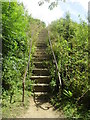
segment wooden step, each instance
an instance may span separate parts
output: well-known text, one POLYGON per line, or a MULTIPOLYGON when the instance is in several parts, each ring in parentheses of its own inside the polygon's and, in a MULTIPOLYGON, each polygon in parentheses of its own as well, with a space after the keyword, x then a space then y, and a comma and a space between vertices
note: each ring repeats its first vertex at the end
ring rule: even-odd
POLYGON ((42 43, 46 44, 46 39, 45 39, 42 37, 40 38, 36 41, 36 43, 40 42, 44 42, 42 43))
POLYGON ((39 32, 41 33, 37 36, 39 37, 43 37, 44 34, 45 36, 45 33, 43 32, 39 32))
POLYGON ((39 36, 43 36, 47 34, 46 32, 42 32, 41 30, 41 34, 40 32, 39 36))
POLYGON ((50 89, 49 84, 32 84, 34 91, 35 92, 48 92, 50 89))
POLYGON ((49 55, 43 54, 36 54, 32 56, 35 58, 43 58, 41 59, 45 58, 49 58, 48 59, 51 57, 49 55))
POLYGON ((41 62, 45 61, 49 61, 50 59, 50 58, 38 57, 39 58, 36 57, 31 59, 34 61, 38 61, 36 62, 43 61, 41 62))
POLYGON ((40 44, 42 45, 36 45, 37 48, 46 48, 47 46, 48 45, 44 45, 40 44))
POLYGON ((44 80, 48 79, 51 79, 51 77, 49 76, 31 76, 31 80, 38 79, 46 79, 44 80))
POLYGON ((38 62, 33 62, 33 64, 34 64, 36 68, 48 68, 49 64, 50 63, 38 62))
POLYGON ((35 52, 45 52, 46 54, 46 49, 41 48, 43 49, 36 48, 35 52))
POLYGON ((42 42, 38 41, 37 42, 36 44, 39 45, 48 45, 44 42, 46 41, 40 41, 42 42))
POLYGON ((47 54, 46 53, 45 51, 41 52, 43 51, 36 51, 34 55, 49 55, 47 54))
POLYGON ((35 96, 46 95, 49 93, 47 92, 35 92, 35 94, 34 92, 35 96))
POLYGON ((49 75, 49 70, 45 68, 46 69, 40 69, 34 68, 36 69, 33 69, 32 73, 35 75, 40 76, 44 76, 42 75, 46 76, 49 75))
POLYGON ((41 41, 45 41, 43 42, 46 43, 46 38, 45 40, 43 36, 40 36, 38 40, 37 41, 37 42, 41 41))
POLYGON ((37 40, 36 45, 43 45, 43 46, 48 44, 44 41, 40 41, 42 42, 38 41, 37 40))
POLYGON ((35 52, 35 54, 47 54, 47 51, 44 49, 36 49, 35 52))
POLYGON ((51 79, 34 79, 34 81, 33 79, 34 83, 38 83, 43 84, 41 83, 48 84, 51 82, 51 79))
POLYGON ((46 49, 48 47, 46 46, 36 46, 37 49, 46 49))
POLYGON ((34 81, 38 80, 36 81, 41 83, 42 82, 46 82, 46 84, 48 80, 50 82, 51 81, 51 77, 49 76, 31 76, 30 79, 32 80, 36 80, 34 81))
POLYGON ((38 58, 46 58, 51 59, 52 58, 52 54, 50 55, 44 52, 37 51, 39 52, 35 52, 35 55, 34 53, 33 57, 38 58))
POLYGON ((49 92, 45 91, 47 92, 34 92, 34 98, 36 99, 34 99, 36 103, 40 104, 38 103, 42 102, 43 99, 45 103, 46 102, 49 100, 50 96, 49 92))

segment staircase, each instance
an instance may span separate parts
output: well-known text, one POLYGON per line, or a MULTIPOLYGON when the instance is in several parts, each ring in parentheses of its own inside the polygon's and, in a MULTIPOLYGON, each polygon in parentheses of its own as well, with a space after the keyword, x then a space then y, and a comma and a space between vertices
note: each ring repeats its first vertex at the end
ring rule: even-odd
POLYGON ((47 47, 47 42, 46 37, 47 39, 46 35, 47 37, 47 31, 44 29, 39 33, 38 38, 36 45, 36 50, 34 55, 33 56, 33 61, 34 67, 32 73, 31 80, 35 81, 34 82, 33 86, 34 90, 34 93, 39 93, 37 94, 41 93, 39 94, 44 94, 48 92, 49 92, 50 88, 49 89, 49 84, 51 80, 50 74, 49 71, 49 66, 48 68, 49 64, 50 56, 48 55, 46 51, 47 47))

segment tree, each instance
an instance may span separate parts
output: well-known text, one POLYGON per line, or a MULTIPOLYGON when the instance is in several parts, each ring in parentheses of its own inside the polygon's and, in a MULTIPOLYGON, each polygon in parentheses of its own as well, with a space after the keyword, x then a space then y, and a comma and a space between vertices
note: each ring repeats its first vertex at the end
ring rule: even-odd
MULTIPOLYGON (((59 0, 54 0, 54 2, 50 2, 52 3, 49 2, 52 0, 41 0, 38 2, 39 6, 40 6, 44 4, 44 2, 46 2, 50 3, 50 4, 48 8, 51 10, 55 7, 57 7, 59 0)), ((65 0, 61 0, 59 1, 65 2, 65 0)))

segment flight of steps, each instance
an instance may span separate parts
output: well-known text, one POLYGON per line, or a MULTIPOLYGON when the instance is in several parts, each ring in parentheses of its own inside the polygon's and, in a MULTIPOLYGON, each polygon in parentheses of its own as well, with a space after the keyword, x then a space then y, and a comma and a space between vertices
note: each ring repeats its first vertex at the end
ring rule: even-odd
POLYGON ((31 80, 35 81, 34 85, 33 83, 34 93, 39 93, 41 94, 49 92, 50 88, 49 89, 49 84, 51 80, 50 74, 49 71, 49 63, 50 57, 47 53, 46 51, 47 45, 46 39, 47 33, 47 31, 43 29, 40 33, 39 32, 38 39, 36 45, 36 50, 34 55, 33 56, 33 61, 34 67, 32 73, 31 80))

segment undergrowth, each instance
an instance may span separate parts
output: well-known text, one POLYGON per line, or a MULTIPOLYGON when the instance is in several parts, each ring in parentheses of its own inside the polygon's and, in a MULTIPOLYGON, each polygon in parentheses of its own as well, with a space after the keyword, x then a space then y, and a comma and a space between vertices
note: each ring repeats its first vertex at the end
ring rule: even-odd
MULTIPOLYGON (((80 23, 75 22, 70 18, 70 14, 68 13, 67 13, 65 18, 62 18, 51 23, 48 27, 50 37, 54 53, 55 53, 56 58, 62 82, 62 91, 60 96, 60 94, 56 94, 51 101, 53 105, 57 108, 62 108, 66 116, 71 118, 73 117, 80 118, 84 120, 90 119, 90 86, 89 75, 89 71, 88 52, 89 54, 88 45, 88 26, 86 22, 84 22, 80 17, 80 23)), ((57 93, 57 84, 58 76, 56 70, 55 66, 54 68, 54 63, 52 63, 53 68, 52 66, 51 73, 52 76, 51 87, 54 95, 54 92, 57 93), (55 86, 56 84, 56 88, 55 86)), ((59 81, 58 84, 59 85, 60 85, 59 81)))
POLYGON ((30 15, 28 15, 28 13, 24 8, 24 7, 23 3, 13 2, 2 2, 2 44, 3 48, 2 55, 3 53, 2 60, 3 63, 2 68, 2 113, 4 118, 11 117, 15 117, 22 113, 24 110, 24 109, 28 108, 29 101, 29 97, 31 96, 33 90, 31 83, 32 85, 32 82, 30 78, 32 71, 33 67, 32 62, 32 57, 35 50, 35 42, 41 29, 45 27, 45 24, 41 21, 37 19, 32 18, 32 16, 30 15), (31 39, 32 41, 32 47, 30 57, 29 69, 26 77, 25 84, 25 100, 24 107, 22 104, 22 92, 23 94, 22 86, 23 88, 22 83, 27 66, 29 57, 29 53, 31 45, 31 39))
POLYGON ((60 95, 59 93, 55 93, 55 94, 51 99, 51 104, 56 108, 54 109, 63 110, 64 113, 67 118, 67 120, 71 120, 76 119, 74 120, 78 119, 85 120, 89 120, 90 118, 90 111, 87 107, 86 105, 81 104, 77 104, 75 100, 72 100, 72 98, 67 98, 69 97, 64 96, 64 93, 62 96, 60 92, 60 95))
POLYGON ((25 94, 25 101, 23 106, 22 99, 22 90, 18 90, 17 92, 16 90, 16 95, 15 93, 12 99, 12 100, 11 104, 10 101, 9 103, 10 99, 9 95, 3 97, 6 97, 2 99, 2 117, 5 118, 13 118, 20 117, 20 114, 21 116, 24 112, 25 110, 26 112, 26 108, 27 110, 29 105, 30 99, 29 101, 31 94, 31 92, 30 91, 26 91, 25 94))

